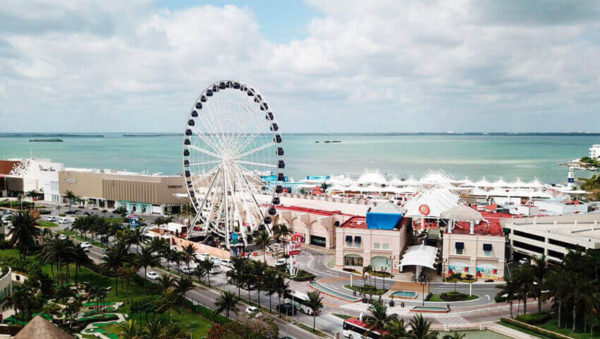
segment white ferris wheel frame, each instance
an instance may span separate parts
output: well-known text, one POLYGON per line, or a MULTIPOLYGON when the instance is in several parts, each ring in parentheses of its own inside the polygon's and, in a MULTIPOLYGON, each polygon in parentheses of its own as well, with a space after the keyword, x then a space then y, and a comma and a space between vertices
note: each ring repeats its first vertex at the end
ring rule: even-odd
MULTIPOLYGON (((183 168, 189 200, 196 211, 196 216, 187 233, 188 238, 197 233, 194 229, 197 222, 202 223, 207 230, 225 239, 226 247, 230 248, 230 235, 238 226, 243 245, 248 245, 245 219, 253 218, 260 224, 253 224, 252 231, 262 225, 271 233, 270 225, 277 212, 276 207, 280 202, 279 196, 285 183, 282 137, 277 123, 268 103, 264 99, 254 88, 245 83, 230 80, 216 82, 206 88, 195 102, 186 122, 183 150, 183 168), (246 98, 249 105, 241 107, 255 123, 255 128, 262 129, 256 117, 263 119, 265 131, 253 133, 227 132, 215 111, 221 109, 219 100, 212 111, 209 104, 219 91, 237 91, 240 96, 246 98), (262 204, 256 199, 263 184, 255 168, 270 172, 276 176, 268 189, 272 201, 262 204), (209 133, 198 130, 196 122, 209 129, 209 133), (252 156, 261 154, 264 158, 256 160, 252 156), (252 143, 260 136, 257 147, 252 143), (269 151, 275 156, 266 158, 269 151), (272 135, 272 138, 264 139, 265 135, 272 135), (255 171, 251 171, 248 167, 254 167, 255 171), (209 109, 208 115, 202 113, 209 109)), ((246 128, 240 121, 226 121, 242 130, 246 128)))

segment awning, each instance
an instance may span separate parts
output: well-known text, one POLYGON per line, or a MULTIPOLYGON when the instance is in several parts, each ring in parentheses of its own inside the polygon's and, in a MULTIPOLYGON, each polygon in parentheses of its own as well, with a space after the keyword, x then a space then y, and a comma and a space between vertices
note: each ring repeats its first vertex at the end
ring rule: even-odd
POLYGON ((456 242, 455 244, 455 248, 459 250, 465 249, 464 248, 464 243, 462 242, 456 242))
POLYGON ((437 257, 438 251, 437 247, 422 245, 415 245, 407 248, 407 249, 400 262, 401 269, 405 266, 411 266, 409 265, 420 266, 435 269, 434 264, 437 257))
POLYGON ((492 244, 483 244, 483 250, 486 251, 491 251, 492 249, 492 244))

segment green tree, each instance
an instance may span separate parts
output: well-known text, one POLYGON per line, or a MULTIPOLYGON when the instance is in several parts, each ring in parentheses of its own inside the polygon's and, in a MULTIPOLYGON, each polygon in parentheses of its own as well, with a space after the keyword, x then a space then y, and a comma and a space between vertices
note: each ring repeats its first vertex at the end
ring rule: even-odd
POLYGON ((159 287, 161 292, 175 285, 175 279, 172 275, 164 273, 162 274, 161 274, 157 281, 157 283, 159 287))
POLYGON ((517 282, 514 278, 510 278, 507 276, 505 276, 505 284, 497 286, 500 290, 499 294, 506 296, 506 299, 509 304, 510 313, 510 317, 513 318, 513 301, 515 298, 519 298, 519 293, 520 287, 517 282))
POLYGON ((137 266, 144 269, 144 277, 146 277, 147 269, 148 267, 157 266, 160 264, 160 258, 154 254, 151 248, 147 246, 141 248, 141 252, 134 256, 134 261, 137 266))
POLYGON ((119 270, 123 265, 126 260, 126 249, 123 244, 119 244, 116 246, 114 246, 108 249, 104 256, 102 258, 103 262, 101 265, 102 268, 114 273, 115 291, 115 296, 118 296, 118 286, 119 270))
POLYGON ((273 239, 272 238, 266 230, 262 230, 258 232, 258 234, 255 239, 255 243, 263 252, 263 262, 267 263, 266 262, 266 249, 270 249, 271 244, 273 243, 273 239))
MULTIPOLYGON (((181 253, 183 259, 186 263, 187 268, 189 269, 190 267, 190 262, 194 261, 195 259, 195 253, 196 253, 193 243, 192 245, 191 243, 184 247, 182 252, 181 253)), ((188 270, 188 276, 190 273, 189 272, 188 270)))
POLYGON ((391 314, 391 315, 387 313, 387 306, 381 301, 376 300, 369 306, 368 310, 370 314, 364 316, 364 322, 369 325, 370 328, 381 333, 388 330, 389 325, 392 321, 397 320, 397 314, 391 314))
POLYGON ((537 300, 538 306, 538 313, 542 311, 542 303, 544 296, 542 292, 546 287, 546 280, 549 270, 547 259, 544 254, 541 256, 534 256, 532 259, 532 269, 531 269, 533 276, 533 292, 537 300))
POLYGON ((315 331, 316 323, 316 316, 322 307, 323 309, 323 305, 322 301, 323 299, 320 295, 320 291, 312 291, 307 293, 308 298, 307 305, 312 311, 313 313, 313 327, 312 331, 314 332, 315 331))
POLYGON ((205 259, 197 261, 198 265, 196 268, 196 272, 200 277, 204 275, 207 277, 207 282, 210 288, 211 285, 210 276, 215 264, 210 258, 205 259))
POLYGON ((421 314, 417 314, 411 319, 409 324, 411 328, 410 333, 412 338, 419 339, 436 339, 438 336, 438 331, 430 331, 431 323, 424 318, 421 314))
POLYGON ((177 280, 175 284, 175 288, 176 292, 180 294, 182 302, 185 300, 185 295, 186 293, 194 288, 194 284, 192 280, 189 276, 185 277, 182 277, 177 280))
POLYGON ((10 239, 10 244, 19 250, 20 256, 23 259, 36 245, 36 238, 39 234, 39 229, 35 225, 35 220, 28 212, 20 211, 13 215, 11 219, 12 226, 9 230, 8 235, 10 239))
POLYGON ((227 291, 225 291, 216 299, 215 304, 216 308, 215 312, 220 313, 224 311, 227 318, 229 318, 230 311, 237 315, 238 311, 237 306, 239 299, 235 294, 227 291))
POLYGON ((238 288, 238 297, 241 298, 241 287, 244 286, 245 282, 246 271, 248 270, 248 265, 247 260, 241 257, 233 257, 231 259, 233 268, 225 273, 228 279, 228 283, 232 284, 238 288))

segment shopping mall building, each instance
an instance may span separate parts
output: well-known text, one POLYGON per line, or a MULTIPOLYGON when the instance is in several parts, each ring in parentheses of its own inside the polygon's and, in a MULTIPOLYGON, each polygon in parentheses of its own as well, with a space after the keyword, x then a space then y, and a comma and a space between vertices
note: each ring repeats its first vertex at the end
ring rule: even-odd
POLYGON ((60 193, 64 198, 69 191, 81 198, 84 204, 89 207, 95 207, 109 209, 123 207, 129 212, 139 214, 164 213, 177 213, 181 205, 188 202, 188 197, 182 176, 149 175, 136 173, 105 170, 68 168, 58 173, 60 193))

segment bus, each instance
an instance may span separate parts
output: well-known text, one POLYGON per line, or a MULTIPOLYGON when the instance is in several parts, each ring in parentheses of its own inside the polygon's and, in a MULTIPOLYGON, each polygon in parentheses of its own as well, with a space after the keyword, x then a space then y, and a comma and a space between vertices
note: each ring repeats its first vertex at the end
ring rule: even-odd
POLYGON ((370 330, 368 325, 357 318, 349 318, 343 321, 343 329, 342 333, 345 338, 353 339, 370 338, 378 339, 383 336, 378 331, 370 330))
MULTIPOLYGON (((302 312, 309 315, 313 315, 313 311, 312 310, 308 305, 309 297, 304 293, 296 291, 291 291, 284 296, 293 304, 296 309, 298 309, 302 312)), ((317 314, 321 313, 318 309, 317 314)))

